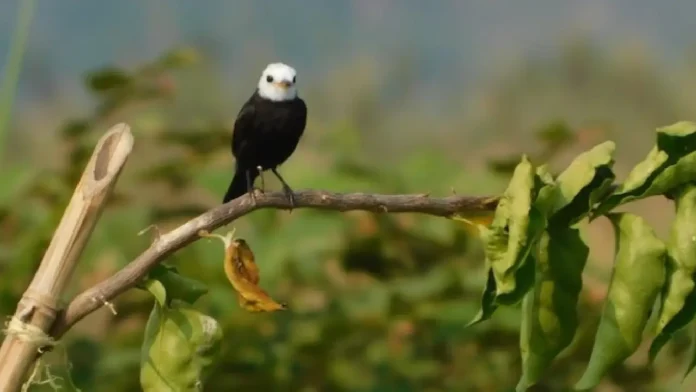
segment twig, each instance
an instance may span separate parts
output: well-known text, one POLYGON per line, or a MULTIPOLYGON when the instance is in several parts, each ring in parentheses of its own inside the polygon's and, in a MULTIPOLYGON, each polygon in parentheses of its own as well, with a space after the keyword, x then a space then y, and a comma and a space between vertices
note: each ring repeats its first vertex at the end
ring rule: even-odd
MULTIPOLYGON (((52 330, 52 336, 58 338, 80 320, 101 306, 92 299, 101 298, 105 301, 110 301, 123 292, 133 287, 156 265, 174 252, 199 239, 198 234, 200 230, 211 231, 255 210, 264 208, 291 209, 284 192, 274 192, 256 195, 256 204, 253 203, 250 196, 246 195, 210 210, 169 232, 158 237, 151 246, 124 268, 108 279, 85 291, 72 300, 64 312, 59 315, 52 330)), ((342 194, 323 191, 301 191, 295 193, 295 208, 308 208, 337 211, 363 210, 378 213, 420 213, 438 216, 448 217, 458 213, 463 214, 491 211, 496 208, 498 197, 453 196, 442 198, 429 198, 421 194, 413 195, 381 195, 360 193, 342 194)))
POLYGON ((110 129, 99 141, 87 165, 30 285, 21 298, 14 316, 5 332, 7 336, 0 349, 0 391, 15 391, 19 390, 25 375, 42 347, 52 341, 47 334, 55 320, 60 306, 59 301, 88 239, 91 234, 109 195, 133 147, 133 138, 127 125, 119 124, 110 129))

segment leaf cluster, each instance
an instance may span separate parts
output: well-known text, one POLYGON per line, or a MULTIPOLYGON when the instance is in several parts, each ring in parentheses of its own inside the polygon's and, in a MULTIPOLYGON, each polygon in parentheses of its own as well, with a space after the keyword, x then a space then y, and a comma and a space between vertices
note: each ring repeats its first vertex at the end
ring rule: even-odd
MULTIPOLYGON (((484 244, 488 277, 481 301, 481 309, 469 326, 488 320, 499 307, 522 303, 520 346, 522 358, 522 375, 516 390, 526 390, 541 379, 555 358, 572 343, 579 325, 578 301, 583 282, 581 277, 590 251, 580 234, 580 222, 601 217, 609 218, 614 228, 616 240, 615 260, 608 290, 588 366, 574 388, 583 391, 595 387, 608 372, 633 354, 641 343, 653 308, 657 304, 657 335, 649 349, 652 360, 674 333, 689 324, 696 314, 694 287, 696 263, 695 208, 696 192, 696 123, 681 122, 657 129, 655 146, 643 161, 637 164, 621 185, 614 186, 613 160, 614 142, 605 142, 580 155, 557 177, 550 175, 544 166, 536 167, 524 156, 515 168, 509 186, 501 198, 491 225, 480 229, 484 244), (676 212, 669 240, 664 243, 644 219, 631 213, 613 212, 619 207, 632 201, 659 195, 673 199, 676 212)), ((696 364, 693 360, 686 372, 690 372, 696 364)))

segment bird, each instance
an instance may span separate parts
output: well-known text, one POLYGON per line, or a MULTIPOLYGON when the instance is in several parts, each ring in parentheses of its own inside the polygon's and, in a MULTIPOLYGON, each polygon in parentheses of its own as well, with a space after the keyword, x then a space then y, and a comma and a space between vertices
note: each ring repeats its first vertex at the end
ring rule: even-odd
POLYGON ((307 120, 307 107, 303 99, 298 96, 297 73, 293 67, 281 62, 267 64, 260 77, 256 89, 249 99, 244 103, 237 116, 233 128, 231 144, 232 154, 236 160, 234 176, 223 198, 223 204, 249 192, 255 202, 253 182, 266 170, 270 170, 280 181, 292 209, 295 205, 293 191, 278 171, 278 166, 284 163, 294 152, 304 132, 307 120))

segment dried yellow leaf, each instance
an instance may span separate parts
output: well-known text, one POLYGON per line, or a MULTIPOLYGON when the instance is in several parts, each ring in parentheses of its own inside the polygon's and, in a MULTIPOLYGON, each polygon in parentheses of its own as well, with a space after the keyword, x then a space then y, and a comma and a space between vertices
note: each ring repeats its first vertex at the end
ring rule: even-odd
POLYGON ((238 301, 241 307, 246 310, 252 312, 269 312, 287 309, 286 305, 277 302, 270 297, 264 290, 259 287, 260 277, 258 266, 256 265, 254 255, 251 249, 244 239, 233 239, 234 229, 225 236, 209 233, 205 231, 198 232, 201 237, 218 238, 225 244, 224 270, 227 277, 238 294, 238 301))

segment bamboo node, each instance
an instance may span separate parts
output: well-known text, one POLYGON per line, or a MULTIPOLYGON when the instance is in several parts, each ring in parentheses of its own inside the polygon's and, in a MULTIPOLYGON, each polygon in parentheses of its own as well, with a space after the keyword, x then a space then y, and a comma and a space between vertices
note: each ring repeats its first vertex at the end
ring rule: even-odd
POLYGON ((29 301, 34 305, 34 310, 39 309, 44 309, 48 311, 53 312, 54 314, 58 312, 60 305, 57 300, 57 299, 49 295, 47 295, 37 290, 32 290, 34 289, 30 288, 22 295, 22 300, 29 301))

